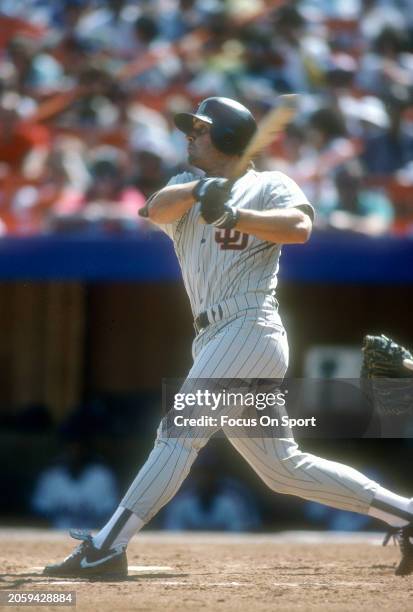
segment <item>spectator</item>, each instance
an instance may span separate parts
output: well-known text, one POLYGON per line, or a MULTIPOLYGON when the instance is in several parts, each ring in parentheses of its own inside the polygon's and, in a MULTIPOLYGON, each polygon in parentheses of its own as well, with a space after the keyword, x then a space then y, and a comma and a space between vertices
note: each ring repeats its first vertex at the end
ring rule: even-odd
POLYGON ((321 206, 318 212, 326 217, 328 225, 334 229, 347 230, 368 235, 374 236, 386 233, 390 228, 394 218, 393 208, 389 199, 381 191, 363 186, 363 174, 360 164, 354 160, 341 167, 337 172, 335 178, 335 183, 337 191, 337 199, 325 203, 325 207, 321 206))
POLYGON ((320 40, 316 43, 307 32, 307 22, 297 8, 286 4, 276 12, 274 26, 275 48, 281 58, 280 76, 285 84, 288 91, 301 93, 310 90, 315 86, 319 85, 322 77, 322 65, 328 53, 328 48, 324 41, 320 40))
POLYGON ((139 208, 144 206, 145 200, 143 194, 134 187, 128 185, 125 174, 126 170, 121 152, 111 147, 107 147, 95 152, 95 158, 91 165, 91 183, 89 188, 82 199, 75 201, 62 200, 56 204, 50 220, 50 229, 57 231, 85 230, 91 232, 110 232, 124 230, 135 230, 141 222, 137 212, 139 208))
MULTIPOLYGON (((151 3, 126 0, 66 0, 58 3, 47 0, 3 1, 1 6, 0 69, 0 184, 2 192, 0 215, 1 232, 33 233, 44 229, 51 202, 44 194, 57 194, 52 206, 55 229, 69 228, 69 220, 56 222, 63 209, 86 207, 84 187, 75 189, 83 204, 67 204, 73 194, 71 179, 55 167, 54 143, 64 134, 80 138, 88 151, 108 144, 126 153, 129 167, 122 170, 122 191, 134 180, 141 198, 150 195, 176 168, 181 169, 185 155, 185 141, 171 122, 161 125, 158 120, 169 116, 168 100, 179 99, 181 106, 192 108, 195 100, 212 95, 226 95, 247 103, 259 117, 263 108, 271 108, 278 94, 291 91, 302 93, 297 128, 303 133, 286 134, 284 148, 276 142, 259 163, 270 169, 283 168, 300 184, 313 203, 338 201, 335 172, 347 159, 360 157, 367 171, 379 179, 384 177, 391 197, 397 198, 397 181, 410 182, 413 166, 411 118, 413 83, 412 0, 387 1, 361 0, 301 0, 283 5, 276 10, 255 0, 248 3, 248 10, 263 9, 261 16, 244 20, 245 2, 201 2, 197 0, 171 0, 151 3), (146 108, 144 120, 136 120, 136 107, 146 108), (44 163, 52 165, 50 173, 44 171, 44 163), (39 218, 27 218, 37 210, 39 218)), ((102 223, 83 223, 82 228, 103 227, 102 223)), ((88 156, 83 151, 80 156, 86 165, 88 156)), ((129 223, 119 223, 118 229, 129 227, 129 223)), ((89 192, 94 199, 96 189, 89 192)))
POLYGON ((193 476, 187 489, 177 495, 166 508, 164 523, 165 529, 177 531, 191 530, 214 531, 233 531, 237 532, 250 531, 256 529, 260 523, 258 512, 254 502, 249 496, 248 491, 236 481, 229 478, 220 478, 215 461, 208 455, 204 455, 193 469, 193 476))
POLYGON ((21 93, 31 92, 33 90, 40 90, 57 89, 62 85, 63 77, 63 73, 62 68, 53 56, 41 50, 39 44, 32 39, 17 36, 10 41, 7 49, 9 58, 16 70, 18 76, 17 81, 18 91, 21 93))
POLYGON ((393 97, 387 99, 390 122, 389 127, 385 130, 376 131, 366 135, 364 145, 364 151, 362 155, 362 159, 369 173, 375 175, 385 175, 389 176, 404 168, 408 167, 413 161, 413 126, 407 122, 403 120, 403 112, 408 104, 393 97))
POLYGON ((312 203, 318 209, 324 199, 332 200, 336 195, 336 190, 334 182, 334 175, 338 167, 347 160, 353 158, 356 153, 355 147, 348 137, 343 115, 337 110, 326 108, 321 108, 311 114, 306 125, 306 146, 300 148, 304 156, 297 163, 290 172, 293 178, 299 182, 312 203))
POLYGON ((406 32, 394 29, 394 26, 386 26, 374 40, 371 51, 366 54, 362 60, 358 77, 358 83, 361 88, 380 96, 385 96, 396 91, 400 85, 409 88, 413 87, 413 54, 409 52, 406 32))
POLYGON ((159 25, 163 36, 168 40, 176 40, 185 35, 192 30, 198 27, 202 24, 204 13, 200 2, 196 0, 177 0, 177 2, 172 2, 170 7, 167 7, 165 13, 159 14, 159 25))
POLYGON ((4 164, 4 168, 10 173, 25 175, 30 174, 30 168, 29 155, 32 161, 36 158, 44 159, 50 144, 50 134, 48 129, 44 126, 31 121, 30 118, 24 119, 19 113, 19 103, 21 99, 19 95, 15 92, 5 92, 0 99, 0 164, 4 164))
MULTIPOLYGON (((132 59, 139 50, 134 37, 134 23, 139 16, 141 10, 137 4, 121 0, 109 0, 105 3, 99 3, 87 12, 83 12, 81 4, 75 14, 73 22, 74 26, 73 33, 78 41, 84 44, 92 45, 96 49, 103 49, 114 57, 125 60, 132 59)), ((66 12, 66 21, 70 15, 71 3, 67 3, 66 12)))
POLYGON ((111 469, 93 452, 93 441, 91 431, 86 435, 80 424, 69 419, 62 427, 60 433, 61 442, 64 447, 62 454, 53 466, 45 469, 39 476, 35 484, 31 502, 31 507, 35 513, 47 519, 53 527, 60 529, 75 528, 93 529, 98 527, 100 523, 108 518, 116 507, 119 500, 116 480, 111 469))
POLYGON ((117 104, 114 104, 111 99, 113 94, 118 92, 113 76, 103 63, 97 62, 89 61, 79 69, 78 79, 79 85, 82 89, 82 93, 68 109, 63 115, 62 122, 65 125, 75 125, 80 128, 99 128, 103 130, 117 125, 120 115, 117 104))
POLYGON ((395 2, 385 2, 378 3, 377 0, 361 0, 361 10, 360 31, 364 38, 370 42, 376 39, 386 27, 390 24, 392 29, 397 32, 405 32, 406 17, 400 9, 400 2, 398 7, 395 2))

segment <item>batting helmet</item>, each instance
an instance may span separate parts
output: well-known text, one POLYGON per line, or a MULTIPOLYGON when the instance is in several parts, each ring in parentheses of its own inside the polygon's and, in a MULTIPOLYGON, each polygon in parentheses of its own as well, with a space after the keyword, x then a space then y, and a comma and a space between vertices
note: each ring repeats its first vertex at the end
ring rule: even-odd
POLYGON ((175 125, 186 134, 190 134, 193 126, 194 118, 203 121, 211 125, 210 132, 211 139, 215 147, 222 152, 228 154, 241 154, 247 145, 257 128, 255 120, 251 113, 246 107, 234 100, 223 97, 209 97, 201 102, 195 113, 180 113, 174 116, 175 125))

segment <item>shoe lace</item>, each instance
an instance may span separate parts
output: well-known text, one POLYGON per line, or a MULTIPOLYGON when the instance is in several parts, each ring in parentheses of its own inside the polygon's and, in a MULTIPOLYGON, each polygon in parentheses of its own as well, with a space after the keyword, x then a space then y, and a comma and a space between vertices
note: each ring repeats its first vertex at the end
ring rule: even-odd
POLYGON ((382 543, 383 546, 386 546, 392 537, 394 545, 395 545, 399 544, 402 549, 403 542, 402 533, 402 529, 399 527, 395 527, 389 526, 382 543))
POLYGON ((82 538, 81 542, 71 553, 68 558, 74 558, 79 555, 83 555, 92 544, 93 546, 93 540, 91 534, 78 530, 71 530, 70 535, 76 539, 82 538))
POLYGON ((410 524, 405 527, 389 527, 383 541, 383 546, 386 546, 390 539, 393 538, 394 545, 399 544, 402 555, 409 553, 411 550, 410 537, 413 537, 413 525, 410 524))

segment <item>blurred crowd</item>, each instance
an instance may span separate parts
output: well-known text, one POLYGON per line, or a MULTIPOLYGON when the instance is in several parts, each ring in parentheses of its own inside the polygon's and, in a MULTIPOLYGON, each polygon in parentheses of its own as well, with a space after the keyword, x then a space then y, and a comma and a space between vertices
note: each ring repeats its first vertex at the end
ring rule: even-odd
POLYGON ((258 119, 276 104, 278 95, 292 92, 301 94, 297 119, 255 163, 260 170, 283 170, 299 183, 317 210, 318 227, 373 235, 387 233, 413 235, 413 0, 175 0, 0 0, 0 235, 27 235, 55 232, 92 232, 148 231, 150 225, 136 214, 148 196, 186 166, 186 139, 173 125, 174 112, 191 109, 202 99, 211 95, 234 97, 249 107, 258 119))

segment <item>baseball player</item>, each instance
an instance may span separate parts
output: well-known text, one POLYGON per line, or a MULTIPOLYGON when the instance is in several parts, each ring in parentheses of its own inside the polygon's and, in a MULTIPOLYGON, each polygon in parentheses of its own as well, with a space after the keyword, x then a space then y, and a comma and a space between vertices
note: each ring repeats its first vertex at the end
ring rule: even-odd
MULTIPOLYGON (((212 97, 203 101, 195 113, 181 113, 175 116, 175 125, 187 135, 189 163, 205 172, 202 179, 188 171, 176 176, 166 186, 151 197, 146 208, 146 215, 172 239, 182 270, 183 279, 193 312, 196 335, 193 344, 193 365, 181 390, 183 394, 193 388, 193 381, 240 379, 283 379, 288 365, 288 344, 274 294, 282 244, 306 242, 310 237, 314 213, 312 207, 299 187, 282 172, 257 172, 252 165, 234 180, 233 173, 241 154, 256 131, 256 123, 248 109, 232 99, 212 97)), ((223 426, 223 430, 235 448, 274 492, 294 495, 337 508, 370 515, 386 522, 400 544, 402 558, 395 574, 404 575, 413 573, 413 500, 397 495, 350 467, 301 451, 291 434, 284 437, 236 435, 231 427, 223 426)), ((161 422, 154 447, 111 518, 95 536, 79 532, 71 534, 82 542, 63 562, 45 567, 44 574, 54 576, 121 578, 127 575, 126 547, 129 541, 177 492, 201 449, 215 430, 220 428, 187 427, 170 435, 167 415, 161 422)), ((191 417, 206 413, 196 405, 191 410, 191 417)))

